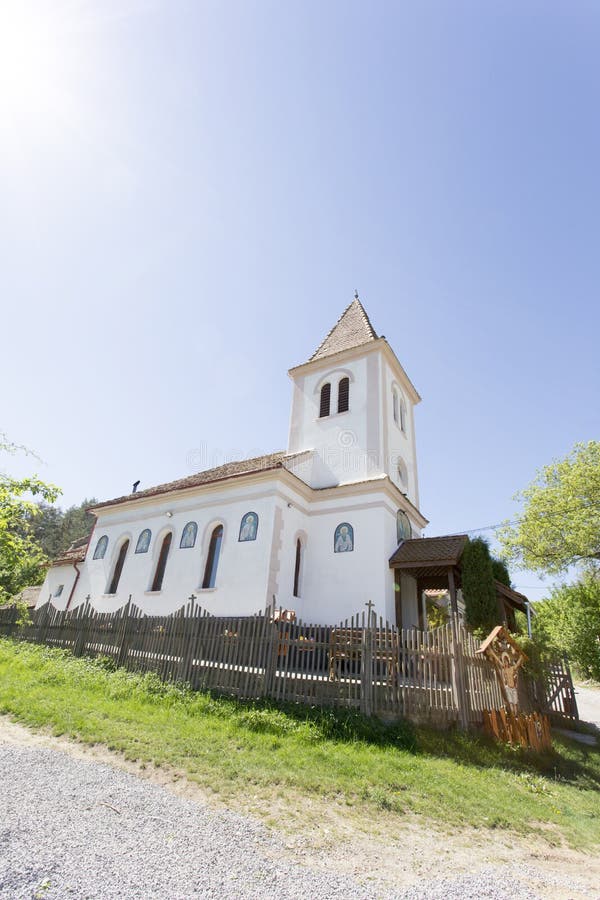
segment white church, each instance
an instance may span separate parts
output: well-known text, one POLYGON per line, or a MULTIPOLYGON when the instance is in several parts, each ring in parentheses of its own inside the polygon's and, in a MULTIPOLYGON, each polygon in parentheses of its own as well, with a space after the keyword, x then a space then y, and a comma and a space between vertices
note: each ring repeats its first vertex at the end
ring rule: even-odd
POLYGON ((308 361, 289 370, 293 390, 288 445, 285 451, 235 462, 97 504, 92 510, 97 520, 90 538, 76 543, 50 566, 38 603, 50 600, 56 607, 72 609, 88 600, 98 612, 115 611, 131 599, 145 614, 164 614, 179 609, 192 594, 200 606, 212 615, 250 615, 274 605, 293 611, 305 622, 331 625, 363 610, 370 600, 378 616, 404 627, 418 624, 422 611, 416 577, 389 564, 399 545, 420 536, 427 523, 419 508, 414 408, 421 399, 385 337, 378 337, 357 295, 308 361))

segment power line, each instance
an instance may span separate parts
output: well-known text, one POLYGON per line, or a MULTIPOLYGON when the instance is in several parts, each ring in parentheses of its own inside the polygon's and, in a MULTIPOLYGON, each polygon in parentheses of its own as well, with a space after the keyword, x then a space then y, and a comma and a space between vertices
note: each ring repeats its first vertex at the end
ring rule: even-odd
MULTIPOLYGON (((544 519, 563 518, 567 513, 583 510, 600 508, 600 503, 593 503, 591 504, 582 504, 559 511, 544 513, 539 517, 544 519)), ((451 534, 470 534, 485 531, 494 531, 504 527, 518 525, 523 523, 524 518, 514 520, 480 527, 456 532, 451 534)))

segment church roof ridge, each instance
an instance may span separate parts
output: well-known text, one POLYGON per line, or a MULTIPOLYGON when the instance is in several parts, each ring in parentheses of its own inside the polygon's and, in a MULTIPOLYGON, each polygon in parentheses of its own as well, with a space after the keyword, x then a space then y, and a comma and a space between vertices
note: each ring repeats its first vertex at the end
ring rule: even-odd
POLYGON ((370 321, 369 317, 360 300, 356 291, 354 298, 310 358, 310 362, 333 355, 342 351, 366 344, 379 338, 370 321))
POLYGON ((165 483, 96 504, 90 508, 91 511, 135 500, 172 493, 176 491, 221 481, 238 476, 247 475, 269 470, 283 468, 285 462, 300 454, 290 454, 285 451, 277 451, 266 455, 229 462, 213 468, 200 471, 180 479, 165 483))

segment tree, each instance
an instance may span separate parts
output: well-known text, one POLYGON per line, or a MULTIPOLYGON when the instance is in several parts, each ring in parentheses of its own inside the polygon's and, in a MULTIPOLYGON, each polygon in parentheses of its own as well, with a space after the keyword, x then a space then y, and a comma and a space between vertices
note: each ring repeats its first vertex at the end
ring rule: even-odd
POLYGON ((523 513, 516 523, 507 523, 498 534, 505 556, 516 565, 542 573, 556 574, 564 571, 574 564, 583 563, 596 568, 600 557, 600 442, 578 443, 565 459, 553 462, 538 472, 532 484, 516 496, 524 502, 523 513))
POLYGON ((32 519, 31 524, 33 535, 46 555, 51 559, 55 558, 74 541, 89 535, 95 523, 95 517, 86 511, 88 507, 93 506, 97 501, 93 498, 83 500, 81 504, 72 506, 65 511, 59 507, 50 505, 43 501, 38 504, 39 512, 32 519))
MULTIPOLYGON (((55 486, 44 482, 35 476, 20 479, 16 479, 4 473, 0 473, 0 603, 5 603, 26 586, 40 582, 47 560, 41 548, 34 537, 31 526, 32 517, 37 514, 38 505, 32 498, 39 497, 48 502, 53 502, 61 491, 55 486)), ((8 441, 5 436, 0 434, 0 451, 7 453, 30 452, 8 441)))
POLYGON ((511 581, 509 571, 507 565, 504 560, 492 556, 491 558, 493 575, 495 579, 503 584, 507 587, 511 587, 511 581))
POLYGON ((593 572, 587 572, 579 582, 554 589, 548 599, 536 603, 533 621, 534 637, 568 655, 582 676, 600 680, 600 579, 593 572))
POLYGON ((496 592, 494 581, 494 569, 488 544, 483 538, 476 538, 467 542, 461 558, 461 572, 462 588, 467 625, 474 630, 489 632, 498 622, 498 610, 496 592))

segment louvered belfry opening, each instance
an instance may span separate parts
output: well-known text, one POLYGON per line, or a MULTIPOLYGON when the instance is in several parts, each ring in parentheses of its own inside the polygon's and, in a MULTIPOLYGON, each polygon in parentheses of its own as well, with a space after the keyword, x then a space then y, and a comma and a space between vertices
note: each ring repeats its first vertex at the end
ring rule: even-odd
POLYGON ((116 594, 118 587, 126 556, 130 541, 126 539, 123 543, 120 549, 111 581, 108 592, 110 594, 116 594))
POLYGON ((166 566, 168 556, 172 540, 172 534, 170 531, 163 540, 155 573, 151 588, 152 591, 160 591, 162 587, 166 566))
POLYGON ((320 401, 320 410, 319 417, 324 417, 329 416, 330 412, 331 387, 331 383, 327 383, 321 388, 320 401))
POLYGON ((340 380, 338 388, 338 413, 348 411, 349 407, 349 386, 350 382, 348 377, 345 377, 340 380))

